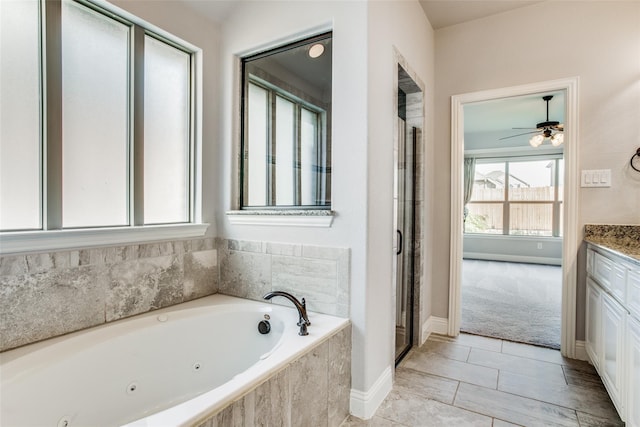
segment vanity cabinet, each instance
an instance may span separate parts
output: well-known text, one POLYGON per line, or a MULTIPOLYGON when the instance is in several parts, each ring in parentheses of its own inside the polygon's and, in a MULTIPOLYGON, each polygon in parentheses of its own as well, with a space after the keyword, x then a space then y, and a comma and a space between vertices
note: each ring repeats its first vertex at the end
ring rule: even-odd
POLYGON ((626 375, 628 379, 629 383, 627 399, 627 426, 632 427, 640 427, 640 321, 633 318, 631 318, 628 325, 628 336, 629 340, 627 344, 627 363, 628 371, 626 375))
POLYGON ((587 354, 600 376, 622 420, 627 422, 628 426, 640 427, 640 264, 589 244, 587 254, 587 268, 585 344, 587 354))

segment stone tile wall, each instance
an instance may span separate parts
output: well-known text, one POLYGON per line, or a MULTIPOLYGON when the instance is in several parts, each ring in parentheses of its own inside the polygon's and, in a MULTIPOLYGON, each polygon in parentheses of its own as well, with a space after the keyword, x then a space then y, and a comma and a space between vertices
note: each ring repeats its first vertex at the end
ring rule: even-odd
POLYGON ((86 249, 0 257, 0 351, 86 328, 216 293, 218 288, 218 273, 217 252, 214 246, 214 238, 86 249))
MULTIPOLYGON (((349 296, 350 254, 349 249, 296 244, 218 239, 217 243, 220 271, 219 293, 256 300, 263 300, 263 295, 273 290, 287 291, 299 298, 305 297, 308 310, 343 317, 349 317, 349 296)), ((290 304, 286 299, 274 298, 272 302, 284 305, 290 304)))
POLYGON ((330 427, 339 426, 349 414, 349 405, 351 382, 351 326, 350 324, 330 338, 312 349, 300 358, 292 362, 256 388, 210 417, 198 424, 199 427, 263 426, 304 427, 330 427))

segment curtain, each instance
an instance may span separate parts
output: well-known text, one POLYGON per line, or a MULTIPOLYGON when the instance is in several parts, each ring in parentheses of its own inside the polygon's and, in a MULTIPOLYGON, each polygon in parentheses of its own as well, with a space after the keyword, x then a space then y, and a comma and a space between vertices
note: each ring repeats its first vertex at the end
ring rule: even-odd
POLYGON ((462 220, 466 221, 468 211, 466 207, 467 204, 470 200, 472 195, 474 179, 475 175, 475 169, 476 159, 472 157, 470 158, 465 158, 464 161, 464 219, 462 220))

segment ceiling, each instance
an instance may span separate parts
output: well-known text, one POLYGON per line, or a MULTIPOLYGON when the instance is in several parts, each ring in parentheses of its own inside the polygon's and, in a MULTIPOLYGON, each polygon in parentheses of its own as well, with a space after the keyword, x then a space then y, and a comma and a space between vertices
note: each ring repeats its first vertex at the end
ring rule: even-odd
MULTIPOLYGON (((485 17, 541 2, 541 0, 418 0, 433 27, 437 29, 485 17)), ((214 22, 221 23, 229 16, 240 3, 247 0, 182 0, 186 5, 214 22)))
POLYGON ((565 119, 565 91, 557 91, 526 95, 473 103, 464 105, 464 123, 465 149, 502 148, 528 146, 528 141, 532 134, 528 134, 503 140, 499 138, 509 137, 535 131, 536 124, 547 120, 546 102, 541 98, 545 95, 554 95, 549 104, 549 120, 564 123, 565 119))
MULTIPOLYGON (((465 106, 465 134, 496 134, 499 132, 503 136, 526 132, 512 129, 514 127, 535 127, 536 123, 544 121, 546 117, 546 105, 541 98, 543 94, 531 95, 472 104, 465 106)), ((505 12, 541 2, 541 0, 418 0, 434 30, 505 12)), ((188 7, 196 11, 212 21, 222 23, 233 13, 239 4, 248 0, 180 0, 188 7)), ((564 121, 564 102, 563 93, 550 93, 556 96, 550 103, 550 120, 564 121)), ((520 143, 527 144, 528 136, 507 140, 509 145, 520 143)))
POLYGON ((418 0, 428 18, 432 26, 436 30, 445 27, 501 13, 533 4, 542 2, 539 0, 418 0))
MULTIPOLYGON (((466 104, 464 108, 465 133, 501 131, 505 130, 510 131, 517 127, 534 128, 537 123, 546 121, 546 103, 541 97, 545 95, 554 95, 549 102, 549 120, 556 120, 563 124, 565 105, 563 91, 559 91, 506 98, 488 101, 466 104)), ((512 134, 526 132, 526 128, 520 132, 512 132, 512 134)))

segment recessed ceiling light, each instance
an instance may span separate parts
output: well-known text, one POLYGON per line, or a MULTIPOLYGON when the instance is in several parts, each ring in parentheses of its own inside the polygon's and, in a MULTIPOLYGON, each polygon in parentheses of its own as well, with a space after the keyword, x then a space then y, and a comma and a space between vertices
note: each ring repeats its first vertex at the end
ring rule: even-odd
POLYGON ((325 49, 323 45, 320 43, 316 43, 309 48, 308 55, 312 58, 317 58, 323 54, 325 49))

